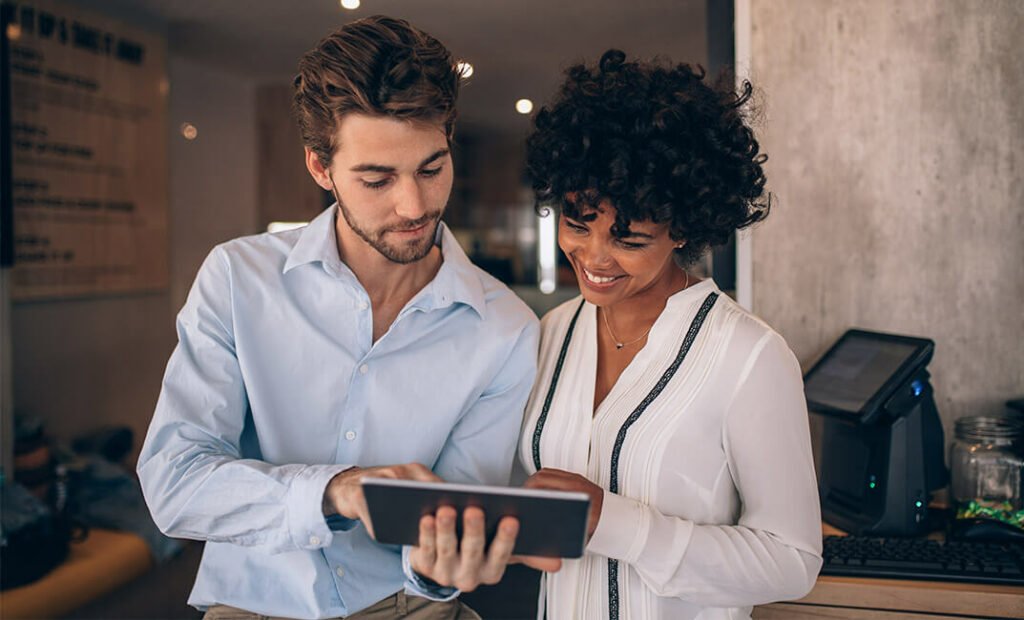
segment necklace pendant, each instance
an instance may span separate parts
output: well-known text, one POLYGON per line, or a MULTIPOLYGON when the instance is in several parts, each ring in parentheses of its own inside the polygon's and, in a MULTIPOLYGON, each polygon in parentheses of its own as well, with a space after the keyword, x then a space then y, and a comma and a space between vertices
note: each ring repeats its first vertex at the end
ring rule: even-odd
POLYGON ((620 350, 626 345, 623 343, 616 343, 616 347, 619 351, 620 350))

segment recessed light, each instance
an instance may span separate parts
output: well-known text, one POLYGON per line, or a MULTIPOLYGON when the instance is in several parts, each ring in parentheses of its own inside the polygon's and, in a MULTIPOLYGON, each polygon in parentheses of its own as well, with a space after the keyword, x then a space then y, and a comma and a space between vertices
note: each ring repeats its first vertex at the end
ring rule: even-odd
POLYGON ((187 140, 191 141, 197 138, 198 132, 197 128, 193 124, 186 122, 181 125, 181 133, 183 137, 187 140))
POLYGON ((473 75, 474 71, 473 65, 468 62, 464 61, 459 61, 456 66, 457 71, 461 78, 465 79, 470 77, 473 75))
POLYGON ((533 109, 533 102, 529 99, 524 98, 518 100, 515 104, 515 110, 521 114, 529 114, 533 109))
POLYGON ((340 5, 344 8, 350 10, 354 10, 360 8, 360 0, 340 0, 340 5))

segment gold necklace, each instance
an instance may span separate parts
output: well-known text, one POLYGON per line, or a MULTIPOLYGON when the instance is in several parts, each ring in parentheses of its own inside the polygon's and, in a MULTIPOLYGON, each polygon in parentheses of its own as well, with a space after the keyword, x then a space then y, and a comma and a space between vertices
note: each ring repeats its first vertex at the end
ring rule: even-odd
MULTIPOLYGON (((645 338, 650 332, 653 327, 653 322, 651 325, 641 336, 628 342, 621 342, 614 333, 609 322, 607 308, 602 313, 606 327, 616 346, 616 350, 620 350, 627 346, 634 344, 645 338)), ((684 271, 686 278, 682 291, 688 288, 689 278, 688 272, 684 271)))

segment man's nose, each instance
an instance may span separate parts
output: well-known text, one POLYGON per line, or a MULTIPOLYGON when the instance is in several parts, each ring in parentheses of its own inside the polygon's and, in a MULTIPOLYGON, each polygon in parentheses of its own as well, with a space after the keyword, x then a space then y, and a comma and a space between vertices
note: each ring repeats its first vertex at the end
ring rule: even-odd
POLYGON ((426 203, 426 198, 423 191, 415 180, 408 179, 400 183, 400 190, 395 210, 398 215, 409 220, 415 220, 421 217, 427 212, 426 203))

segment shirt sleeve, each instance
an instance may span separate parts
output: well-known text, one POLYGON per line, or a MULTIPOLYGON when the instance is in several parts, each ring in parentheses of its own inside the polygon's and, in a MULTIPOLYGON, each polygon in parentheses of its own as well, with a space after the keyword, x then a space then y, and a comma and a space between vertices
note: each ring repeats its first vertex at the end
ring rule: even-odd
POLYGON ((735 525, 700 524, 663 514, 646 504, 606 491, 600 520, 587 550, 633 565, 643 581, 658 595, 678 597, 703 606, 721 607, 748 606, 803 597, 812 588, 821 565, 821 534, 820 513, 801 372, 795 358, 779 335, 770 333, 761 339, 741 372, 738 387, 726 411, 723 439, 729 471, 742 502, 741 513, 735 525))
MULTIPOLYGON (((503 486, 508 484, 525 405, 536 374, 536 364, 539 335, 538 323, 534 318, 522 328, 509 356, 491 384, 460 419, 451 432, 433 469, 438 476, 449 482, 472 483, 503 486)), ((408 561, 409 547, 403 550, 403 568, 407 577, 406 589, 413 594, 434 600, 450 600, 458 595, 459 591, 449 588, 424 587, 424 582, 412 569, 408 561)))
POLYGON ((167 536, 262 547, 271 553, 325 547, 332 542, 332 532, 322 512, 323 493, 330 479, 351 465, 313 465, 291 464, 276 466, 258 460, 241 458, 240 441, 249 403, 236 352, 233 333, 230 265, 222 248, 218 247, 207 258, 177 319, 178 344, 168 362, 157 406, 140 455, 137 470, 147 503, 157 525, 167 536))

